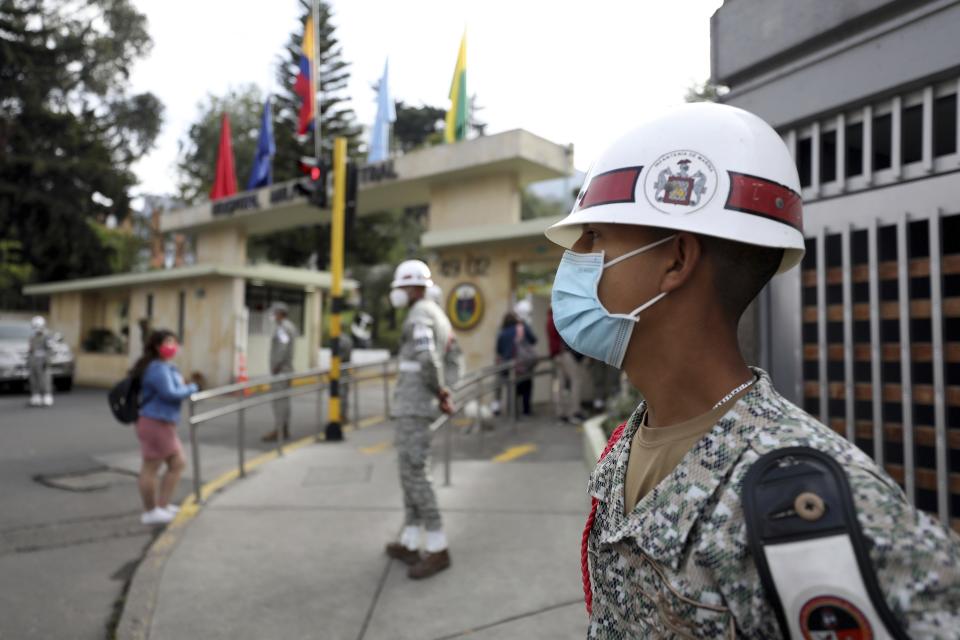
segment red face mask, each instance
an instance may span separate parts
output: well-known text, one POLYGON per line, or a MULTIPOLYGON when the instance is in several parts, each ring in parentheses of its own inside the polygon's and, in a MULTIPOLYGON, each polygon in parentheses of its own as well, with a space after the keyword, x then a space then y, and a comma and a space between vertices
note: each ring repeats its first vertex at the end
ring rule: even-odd
POLYGON ((158 352, 161 358, 165 360, 169 360, 173 358, 177 354, 178 350, 178 344, 163 344, 158 348, 158 352))

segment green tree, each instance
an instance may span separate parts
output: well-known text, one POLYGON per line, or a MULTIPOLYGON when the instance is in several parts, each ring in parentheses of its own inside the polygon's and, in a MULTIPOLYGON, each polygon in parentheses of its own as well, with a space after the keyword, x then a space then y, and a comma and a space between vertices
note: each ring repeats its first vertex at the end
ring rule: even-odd
POLYGON ((178 143, 179 198, 185 202, 192 203, 207 197, 215 179, 215 171, 222 119, 222 114, 227 113, 230 119, 235 166, 239 188, 243 188, 247 183, 254 159, 264 99, 258 86, 250 84, 233 89, 223 96, 208 95, 198 106, 197 120, 191 125, 185 137, 178 143))
POLYGON ((720 98, 730 90, 725 86, 716 84, 709 79, 701 83, 695 83, 688 88, 685 95, 685 102, 718 102, 720 98))
POLYGON ((397 150, 404 153, 426 146, 430 146, 443 143, 443 129, 446 110, 428 105, 412 106, 397 100, 395 105, 397 118, 392 128, 393 142, 397 150))
POLYGON ((111 213, 121 220, 129 214, 129 190, 137 181, 129 166, 151 149, 161 124, 162 106, 153 94, 130 95, 127 88, 131 65, 148 51, 151 44, 145 17, 126 0, 0 0, 0 191, 0 238, 19 241, 24 262, 32 267, 32 274, 41 282, 109 273, 111 252, 102 245, 87 219, 104 219, 111 213))

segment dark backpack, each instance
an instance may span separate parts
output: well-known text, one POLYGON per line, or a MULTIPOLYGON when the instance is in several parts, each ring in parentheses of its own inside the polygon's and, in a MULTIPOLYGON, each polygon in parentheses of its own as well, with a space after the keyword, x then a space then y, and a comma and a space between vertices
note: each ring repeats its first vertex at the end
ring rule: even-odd
POLYGON ((108 401, 111 411, 116 419, 123 424, 132 424, 138 419, 140 404, 139 398, 141 387, 141 381, 139 376, 128 375, 115 385, 108 393, 108 401))

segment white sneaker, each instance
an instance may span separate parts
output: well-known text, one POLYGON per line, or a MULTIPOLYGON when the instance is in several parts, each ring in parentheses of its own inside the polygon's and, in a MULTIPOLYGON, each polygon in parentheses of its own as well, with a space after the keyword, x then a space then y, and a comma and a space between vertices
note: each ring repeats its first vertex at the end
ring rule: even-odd
POLYGON ((176 515, 180 510, 180 509, 177 505, 173 504, 169 504, 162 508, 174 515, 176 515))
POLYGON ((29 403, 30 406, 41 406, 42 402, 42 396, 39 394, 32 394, 29 403))
POLYGON ((142 513, 141 518, 141 523, 145 525, 149 525, 168 524, 174 519, 174 515, 165 509, 157 507, 150 511, 142 513))
POLYGON ((48 407, 53 405, 53 398, 52 394, 46 394, 43 398, 43 404, 48 407))

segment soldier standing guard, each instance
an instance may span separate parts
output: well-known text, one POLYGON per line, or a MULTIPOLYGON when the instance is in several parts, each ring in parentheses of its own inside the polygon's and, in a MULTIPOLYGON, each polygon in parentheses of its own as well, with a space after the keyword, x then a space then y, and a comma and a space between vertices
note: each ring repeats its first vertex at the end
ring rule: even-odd
POLYGON ((778 134, 757 116, 729 106, 701 102, 672 109, 618 139, 594 164, 571 214, 546 231, 549 239, 567 248, 556 274, 552 303, 557 330, 572 349, 622 370, 646 400, 615 433, 589 481, 593 507, 583 537, 582 559, 590 638, 892 638, 957 639, 960 635, 960 538, 929 515, 913 508, 898 485, 859 448, 779 395, 766 372, 746 365, 737 340, 738 319, 772 276, 797 266, 804 252, 800 187, 794 160, 778 134))
POLYGON ((36 316, 31 319, 32 334, 28 345, 27 360, 31 396, 28 404, 33 407, 53 406, 52 384, 50 362, 53 355, 52 339, 50 333, 46 330, 44 317, 36 316))
MULTIPOLYGON (((269 359, 271 375, 276 375, 293 372, 294 347, 297 331, 294 325, 288 318, 288 309, 285 303, 279 302, 272 305, 275 324, 274 330, 271 340, 269 359)), ((273 430, 262 437, 263 442, 275 442, 279 436, 288 441, 290 437, 289 425, 291 417, 291 401, 289 397, 274 400, 272 404, 275 425, 273 430)), ((285 389, 290 387, 289 381, 281 381, 273 384, 273 390, 285 389)))
POLYGON ((427 297, 427 288, 433 285, 428 265, 418 260, 408 260, 397 266, 389 299, 395 308, 410 308, 403 325, 399 357, 399 374, 391 407, 391 416, 395 425, 395 439, 405 511, 405 522, 399 540, 386 545, 387 554, 408 564, 408 576, 413 579, 427 578, 450 566, 450 557, 431 477, 431 433, 428 427, 440 410, 448 413, 452 411, 444 370, 444 356, 452 331, 450 322, 438 305, 427 297), (420 554, 421 528, 425 529, 424 554, 420 554))

